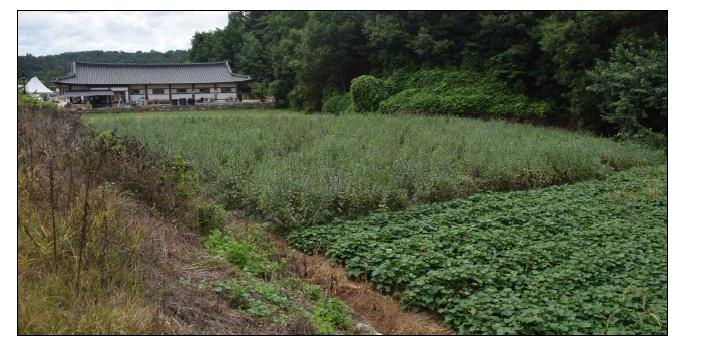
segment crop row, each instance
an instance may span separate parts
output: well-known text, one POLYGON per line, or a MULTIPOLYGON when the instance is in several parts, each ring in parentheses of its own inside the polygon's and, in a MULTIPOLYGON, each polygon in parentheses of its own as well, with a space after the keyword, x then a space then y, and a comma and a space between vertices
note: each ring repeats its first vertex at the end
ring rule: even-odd
POLYGON ((416 310, 432 310, 442 314, 446 324, 464 333, 475 334, 665 334, 667 330, 667 212, 666 167, 660 166, 635 169, 615 174, 604 180, 557 186, 536 190, 481 194, 465 199, 416 207, 400 212, 380 212, 355 220, 337 220, 331 223, 296 230, 289 236, 294 246, 309 253, 320 252, 345 265, 350 276, 367 279, 382 291, 400 295, 404 306, 416 310))

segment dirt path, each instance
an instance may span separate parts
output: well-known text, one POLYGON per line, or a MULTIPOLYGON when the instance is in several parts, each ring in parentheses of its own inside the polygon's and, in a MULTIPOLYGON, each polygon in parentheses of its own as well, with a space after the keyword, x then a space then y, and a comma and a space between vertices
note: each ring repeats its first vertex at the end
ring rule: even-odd
POLYGON ((289 270, 311 284, 319 285, 330 294, 343 300, 354 312, 358 318, 370 325, 380 333, 387 335, 453 335, 453 331, 443 327, 441 319, 430 314, 407 312, 401 310, 398 302, 391 297, 382 294, 373 289, 368 283, 356 282, 348 279, 343 267, 331 263, 323 257, 318 255, 307 255, 289 246, 284 239, 276 238, 276 243, 280 253, 287 256, 289 270))

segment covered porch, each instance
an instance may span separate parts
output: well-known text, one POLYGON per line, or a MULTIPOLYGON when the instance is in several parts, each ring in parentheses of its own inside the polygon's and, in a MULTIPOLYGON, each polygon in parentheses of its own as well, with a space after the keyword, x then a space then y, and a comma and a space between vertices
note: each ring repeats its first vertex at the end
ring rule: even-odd
POLYGON ((81 104, 90 105, 92 108, 118 106, 125 106, 129 104, 129 96, 128 87, 111 87, 109 88, 91 88, 87 90, 74 90, 66 91, 62 94, 68 99, 70 104, 75 105, 81 104))

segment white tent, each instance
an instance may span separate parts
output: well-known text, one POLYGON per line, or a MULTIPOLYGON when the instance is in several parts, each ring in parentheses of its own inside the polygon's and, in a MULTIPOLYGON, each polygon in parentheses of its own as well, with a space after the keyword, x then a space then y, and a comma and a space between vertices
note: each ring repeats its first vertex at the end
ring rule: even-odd
POLYGON ((25 89, 27 93, 31 94, 35 93, 40 94, 51 94, 54 92, 41 83, 37 77, 33 77, 25 86, 25 89))

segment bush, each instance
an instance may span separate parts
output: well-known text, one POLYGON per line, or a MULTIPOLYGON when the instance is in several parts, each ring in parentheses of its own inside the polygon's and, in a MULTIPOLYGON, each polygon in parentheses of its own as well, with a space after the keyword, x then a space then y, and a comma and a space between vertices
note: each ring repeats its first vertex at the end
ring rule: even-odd
POLYGON ((202 204, 198 206, 198 229, 202 235, 206 235, 215 230, 222 230, 225 226, 224 208, 218 205, 214 204, 202 204))
POLYGON ((382 80, 370 75, 363 75, 353 79, 351 82, 351 95, 355 110, 358 112, 372 112, 377 110, 381 101, 382 101, 388 97, 388 92, 386 83, 382 80))
POLYGON ((532 100, 523 95, 517 94, 508 87, 506 83, 499 80, 493 75, 480 73, 468 70, 452 70, 434 69, 415 72, 403 81, 402 73, 394 73, 386 82, 395 88, 405 88, 391 97, 381 102, 378 109, 385 113, 398 113, 445 114, 484 117, 517 117, 522 118, 543 117, 549 110, 548 103, 532 100))
POLYGON ((258 242, 248 237, 243 237, 237 240, 234 236, 223 234, 220 230, 214 229, 206 239, 204 243, 205 248, 218 255, 222 256, 228 261, 236 266, 242 271, 251 275, 263 278, 269 278, 280 270, 281 266, 280 264, 270 260, 270 252, 262 249, 258 242))
POLYGON ((18 92, 18 103, 33 106, 39 107, 45 109, 55 109, 56 107, 55 103, 36 98, 23 92, 18 92))
POLYGON ((319 334, 328 335, 334 334, 339 330, 348 330, 352 328, 353 322, 349 315, 347 306, 341 300, 334 298, 325 298, 315 304, 314 308, 311 315, 311 320, 319 334))
POLYGON ((641 45, 627 44, 620 44, 611 52, 611 56, 608 62, 598 61, 594 69, 587 73, 593 84, 586 89, 601 98, 600 108, 602 112, 602 119, 616 126, 619 131, 619 135, 625 137, 652 136, 656 133, 667 133, 667 48, 666 43, 654 43, 657 48, 646 48, 641 45))
POLYGON ((348 93, 344 95, 333 95, 328 98, 324 103, 321 110, 325 113, 339 114, 353 111, 353 105, 352 100, 351 93, 348 93))

